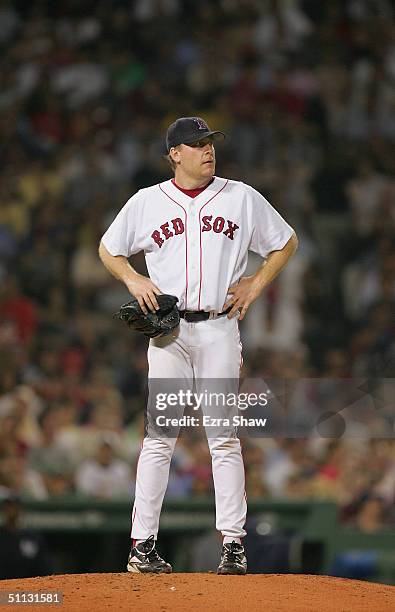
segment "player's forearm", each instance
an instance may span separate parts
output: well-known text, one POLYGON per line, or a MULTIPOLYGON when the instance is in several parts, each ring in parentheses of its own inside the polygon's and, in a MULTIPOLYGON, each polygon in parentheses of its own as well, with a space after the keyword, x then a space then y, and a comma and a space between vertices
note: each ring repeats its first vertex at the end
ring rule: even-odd
POLYGON ((100 243, 99 250, 99 256, 104 265, 113 276, 127 285, 127 283, 136 278, 138 274, 130 264, 125 256, 115 256, 111 255, 102 243, 100 243))
POLYGON ((155 312, 159 307, 156 296, 162 293, 157 286, 148 278, 138 273, 129 263, 126 257, 122 256, 112 256, 101 242, 99 248, 99 255, 104 265, 114 277, 120 280, 124 283, 131 294, 137 299, 144 314, 147 314, 148 310, 155 312))
POLYGON ((271 283, 274 279, 281 271, 285 266, 289 260, 294 254, 298 246, 298 240, 296 234, 294 233, 284 247, 280 250, 271 252, 268 256, 263 264, 255 274, 256 279, 261 287, 261 290, 271 283))

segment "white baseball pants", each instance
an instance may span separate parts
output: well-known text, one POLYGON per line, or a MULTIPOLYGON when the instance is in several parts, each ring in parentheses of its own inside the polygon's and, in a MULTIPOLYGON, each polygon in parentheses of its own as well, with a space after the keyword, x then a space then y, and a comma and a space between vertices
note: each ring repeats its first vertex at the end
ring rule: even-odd
MULTIPOLYGON (((176 334, 172 336, 151 340, 148 351, 149 379, 175 379, 188 381, 195 380, 197 393, 201 390, 197 387, 212 378, 212 389, 225 388, 238 380, 241 362, 241 348, 237 318, 229 319, 223 316, 215 319, 194 323, 188 323, 182 320, 176 334)), ((216 528, 225 536, 240 538, 246 535, 244 528, 247 509, 245 490, 245 477, 240 442, 234 433, 226 437, 216 437, 206 429, 209 448, 211 454, 216 508, 216 528)), ((135 539, 146 539, 152 535, 157 536, 161 509, 168 482, 170 464, 176 441, 175 437, 155 437, 145 436, 137 467, 135 499, 132 514, 132 524, 131 537, 135 539)), ((203 414, 206 407, 202 406, 203 414)))

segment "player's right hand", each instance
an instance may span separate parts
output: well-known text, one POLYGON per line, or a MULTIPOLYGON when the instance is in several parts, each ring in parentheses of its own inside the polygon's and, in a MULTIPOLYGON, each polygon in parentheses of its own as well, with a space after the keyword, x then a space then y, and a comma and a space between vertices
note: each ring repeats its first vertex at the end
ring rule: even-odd
POLYGON ((133 278, 128 278, 125 283, 130 293, 137 299, 144 314, 148 314, 148 310, 154 312, 159 309, 159 305, 155 296, 163 293, 160 290, 151 280, 151 279, 140 274, 137 273, 133 278))

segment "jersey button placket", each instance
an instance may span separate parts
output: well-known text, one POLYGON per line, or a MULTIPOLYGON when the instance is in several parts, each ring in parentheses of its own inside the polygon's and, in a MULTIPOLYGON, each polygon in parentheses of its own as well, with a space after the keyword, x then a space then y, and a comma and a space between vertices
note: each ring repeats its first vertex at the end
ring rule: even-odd
POLYGON ((189 246, 188 251, 188 266, 189 286, 188 309, 195 310, 198 308, 198 299, 200 280, 200 251, 199 234, 200 230, 198 214, 194 202, 191 202, 188 213, 188 242, 189 246))

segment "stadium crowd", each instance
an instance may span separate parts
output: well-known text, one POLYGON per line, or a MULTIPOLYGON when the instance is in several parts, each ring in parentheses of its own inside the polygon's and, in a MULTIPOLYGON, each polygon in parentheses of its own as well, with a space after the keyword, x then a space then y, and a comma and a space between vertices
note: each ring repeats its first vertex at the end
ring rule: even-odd
MULTIPOLYGON (((38 499, 76 493, 107 498, 132 495, 134 470, 142 436, 147 364, 145 340, 129 333, 110 315, 129 297, 121 284, 111 278, 97 257, 98 241, 121 206, 138 189, 170 177, 163 157, 165 128, 175 117, 196 114, 229 136, 217 149, 218 174, 255 185, 296 229, 301 247, 287 268, 251 308, 241 329, 245 360, 243 376, 305 381, 305 391, 296 402, 296 414, 306 411, 309 379, 327 380, 334 412, 341 410, 335 390, 338 379, 373 380, 362 399, 365 405, 354 418, 354 435, 244 438, 248 496, 317 497, 337 500, 345 519, 370 532, 394 521, 395 484, 394 389, 388 382, 395 373, 394 307, 395 303, 395 11, 390 0, 335 0, 326 3, 313 0, 183 0, 61 0, 57 2, 14 0, 0 4, 1 87, 0 92, 0 395, 0 490, 23 493, 38 499)), ((210 458, 206 444, 198 435, 183 435, 176 449, 167 496, 205 495, 212 490, 210 458)), ((143 255, 134 258, 140 271, 144 271, 143 255)), ((259 263, 251 256, 251 271, 259 263)))

